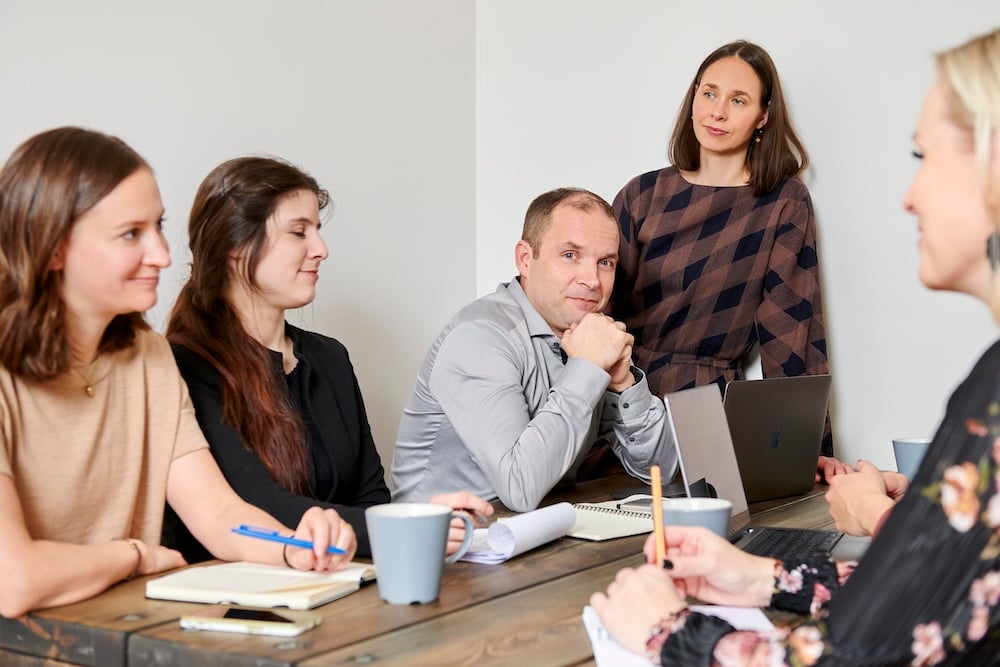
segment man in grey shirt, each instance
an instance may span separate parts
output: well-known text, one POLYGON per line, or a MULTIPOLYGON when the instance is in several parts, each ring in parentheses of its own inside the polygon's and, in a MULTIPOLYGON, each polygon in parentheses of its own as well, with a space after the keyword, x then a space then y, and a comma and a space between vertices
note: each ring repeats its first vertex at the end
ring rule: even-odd
POLYGON ((659 464, 667 481, 676 467, 675 448, 662 401, 651 395, 643 372, 631 366, 633 337, 620 322, 602 314, 612 290, 619 244, 618 226, 607 202, 589 191, 567 188, 545 193, 534 200, 527 211, 521 239, 514 248, 519 277, 461 310, 439 335, 428 352, 401 421, 392 466, 394 501, 421 501, 447 490, 463 488, 486 499, 500 499, 511 511, 531 511, 561 479, 571 479, 597 440, 607 437, 614 453, 629 473, 647 482, 650 465, 659 464))

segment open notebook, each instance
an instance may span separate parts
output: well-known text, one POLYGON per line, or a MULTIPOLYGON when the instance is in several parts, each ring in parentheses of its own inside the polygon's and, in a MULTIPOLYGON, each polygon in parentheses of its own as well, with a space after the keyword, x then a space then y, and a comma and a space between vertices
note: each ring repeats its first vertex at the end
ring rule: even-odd
POLYGON ((286 567, 242 562, 223 563, 189 567, 149 581, 146 585, 146 597, 179 601, 263 607, 285 607, 302 610, 312 608, 357 591, 363 582, 374 580, 375 570, 373 565, 352 562, 337 571, 323 573, 290 569, 286 567))
POLYGON ((653 525, 650 511, 638 511, 619 509, 621 505, 633 499, 629 498, 597 503, 579 503, 574 505, 577 520, 567 536, 594 541, 599 541, 653 532, 653 525))

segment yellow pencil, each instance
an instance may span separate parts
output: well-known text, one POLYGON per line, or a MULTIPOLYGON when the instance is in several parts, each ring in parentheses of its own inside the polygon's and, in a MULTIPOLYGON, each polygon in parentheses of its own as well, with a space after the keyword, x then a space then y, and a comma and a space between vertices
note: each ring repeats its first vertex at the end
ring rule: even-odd
POLYGON ((661 472, 658 465, 654 465, 650 467, 651 481, 652 509, 656 551, 657 565, 661 565, 666 557, 662 504, 662 493, 661 472))

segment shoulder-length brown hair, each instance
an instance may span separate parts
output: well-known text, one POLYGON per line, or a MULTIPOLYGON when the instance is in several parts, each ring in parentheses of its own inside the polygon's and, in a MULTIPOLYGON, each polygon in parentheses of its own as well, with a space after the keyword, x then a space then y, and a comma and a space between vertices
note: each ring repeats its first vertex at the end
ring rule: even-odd
MULTIPOLYGON (((65 325, 65 306, 61 294, 63 272, 52 268, 52 259, 59 247, 67 241, 74 223, 133 173, 149 166, 138 154, 118 138, 82 128, 64 127, 43 132, 29 139, 17 148, 0 171, 0 363, 12 374, 38 381, 50 379, 70 370, 71 356, 65 325)), ((99 348, 101 352, 118 350, 131 345, 137 330, 149 328, 140 312, 116 316, 104 332, 99 348)))
POLYGON ((768 110, 768 120, 761 133, 754 136, 760 138, 760 143, 752 139, 747 150, 746 162, 750 175, 749 183, 756 197, 772 191, 785 177, 797 175, 806 169, 809 162, 807 152, 792 126, 776 68, 768 53, 758 45, 744 40, 739 40, 719 47, 702 62, 682 103, 676 119, 668 150, 668 160, 684 171, 697 171, 700 166, 700 145, 696 137, 691 119, 695 95, 705 70, 718 60, 728 57, 736 57, 747 63, 757 75, 761 86, 761 111, 768 110))
POLYGON ((277 482, 294 493, 305 493, 308 481, 307 432, 303 419, 290 404, 282 376, 276 371, 270 351, 250 337, 230 299, 230 287, 239 281, 255 288, 255 274, 267 236, 267 222, 284 198, 303 190, 316 194, 321 211, 329 204, 329 196, 312 177, 292 165, 273 158, 247 157, 228 161, 215 168, 199 186, 189 219, 189 242, 192 255, 191 276, 181 290, 169 318, 166 335, 171 342, 185 346, 213 365, 223 380, 223 417, 237 429, 245 445, 260 458, 277 482), (230 257, 245 253, 246 261, 236 265, 230 257))

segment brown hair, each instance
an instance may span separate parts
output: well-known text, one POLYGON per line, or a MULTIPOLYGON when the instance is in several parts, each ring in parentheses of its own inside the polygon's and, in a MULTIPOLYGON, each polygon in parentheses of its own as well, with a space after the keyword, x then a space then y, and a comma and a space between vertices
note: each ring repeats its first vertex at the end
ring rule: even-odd
POLYGON ((185 346, 212 364, 223 380, 223 417, 236 428, 248 449, 258 455, 278 483, 294 493, 307 491, 308 468, 306 452, 307 431, 302 419, 292 407, 281 375, 275 370, 270 351, 249 336, 228 296, 233 281, 243 280, 252 288, 257 287, 254 277, 267 236, 267 222, 284 198, 303 190, 316 194, 321 210, 329 204, 329 196, 312 177, 286 162, 271 158, 247 157, 228 161, 215 168, 200 185, 192 207, 189 224, 189 242, 192 255, 191 276, 181 290, 169 318, 166 335, 171 342, 185 346), (246 251, 246 259, 237 270, 230 259, 233 254, 246 251))
MULTIPOLYGON (((137 170, 149 167, 143 158, 118 138, 83 128, 63 127, 44 132, 29 139, 17 148, 0 171, 0 363, 12 374, 38 381, 50 379, 70 370, 71 356, 65 325, 66 307, 61 295, 63 271, 52 269, 52 257, 67 240, 76 221, 137 170)), ((149 328, 140 312, 116 316, 105 330, 99 346, 100 353, 114 351, 131 345, 136 331, 149 328)))
POLYGON ((760 46, 744 40, 739 40, 722 46, 709 55, 701 64, 680 107, 672 134, 668 150, 668 159, 681 170, 696 171, 700 168, 700 145, 696 137, 691 119, 695 94, 706 69, 717 61, 727 57, 736 57, 747 63, 757 75, 761 88, 760 111, 768 110, 768 121, 759 135, 760 142, 751 141, 747 149, 746 164, 750 174, 750 185, 755 196, 760 196, 773 190, 785 177, 797 175, 806 169, 809 162, 807 152, 792 126, 776 68, 768 53, 760 46))
POLYGON ((606 200, 590 191, 579 188, 559 188, 542 194, 535 198, 531 203, 526 213, 521 237, 532 249, 534 259, 538 258, 541 244, 541 240, 551 223, 551 215, 558 206, 564 204, 586 212, 597 210, 604 212, 610 219, 615 220, 613 210, 606 200))

